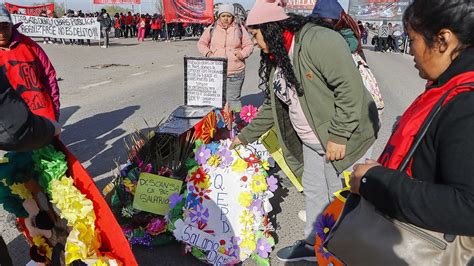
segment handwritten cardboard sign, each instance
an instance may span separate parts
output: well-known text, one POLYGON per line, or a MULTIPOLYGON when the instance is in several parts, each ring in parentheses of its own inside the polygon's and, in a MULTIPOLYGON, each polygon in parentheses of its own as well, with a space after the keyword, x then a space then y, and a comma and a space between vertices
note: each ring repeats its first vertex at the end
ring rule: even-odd
POLYGON ((222 108, 225 102, 226 94, 227 66, 227 59, 223 58, 208 58, 184 57, 185 77, 185 105, 208 106, 213 106, 217 108, 222 108))
POLYGON ((180 192, 182 185, 182 181, 147 173, 141 173, 137 186, 133 203, 133 207, 136 209, 160 215, 166 215, 169 210, 169 198, 172 194, 180 192))

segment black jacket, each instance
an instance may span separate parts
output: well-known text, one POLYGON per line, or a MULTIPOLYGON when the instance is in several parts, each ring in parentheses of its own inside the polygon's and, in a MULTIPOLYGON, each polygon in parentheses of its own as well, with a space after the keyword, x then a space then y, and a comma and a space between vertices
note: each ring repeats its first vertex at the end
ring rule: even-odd
POLYGON ((10 85, 5 75, 0 72, 0 150, 15 151, 20 151, 29 150, 41 147, 51 142, 54 136, 55 130, 54 125, 47 119, 33 114, 20 96, 10 85))
POLYGON ((108 31, 111 29, 112 25, 112 20, 108 14, 107 15, 104 19, 103 14, 102 14, 97 17, 97 21, 101 23, 100 24, 101 29, 104 29, 108 31))
MULTIPOLYGON (((403 172, 396 171, 382 167, 374 167, 365 174, 366 182, 361 184, 360 191, 361 195, 384 213, 399 220, 412 223, 423 228, 449 234, 474 236, 474 92, 465 92, 459 94, 444 106, 433 121, 425 136, 413 155, 412 173, 413 179, 403 172)), ((446 83, 452 78, 462 73, 474 70, 474 48, 469 48, 458 57, 432 87, 438 87, 446 83)))

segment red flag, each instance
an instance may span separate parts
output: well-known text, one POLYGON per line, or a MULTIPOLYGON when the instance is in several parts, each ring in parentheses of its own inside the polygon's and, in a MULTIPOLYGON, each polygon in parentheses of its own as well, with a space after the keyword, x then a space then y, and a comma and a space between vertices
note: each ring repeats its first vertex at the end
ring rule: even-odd
POLYGON ((163 0, 164 10, 166 23, 186 22, 190 23, 211 24, 214 22, 214 5, 213 0, 163 0))
POLYGON ((10 13, 11 14, 15 13, 23 15, 34 16, 39 16, 41 12, 45 11, 49 12, 48 11, 52 13, 54 10, 54 3, 42 5, 32 6, 22 6, 9 3, 5 3, 5 6, 10 13))

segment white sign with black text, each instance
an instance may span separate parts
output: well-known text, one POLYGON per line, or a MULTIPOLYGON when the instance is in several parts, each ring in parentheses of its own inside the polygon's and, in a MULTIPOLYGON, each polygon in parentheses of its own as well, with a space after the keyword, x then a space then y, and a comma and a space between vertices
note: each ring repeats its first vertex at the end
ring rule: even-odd
POLYGON ((225 102, 227 71, 227 59, 223 58, 199 58, 185 57, 185 105, 204 106, 213 106, 217 108, 223 108, 225 102))
POLYGON ((34 37, 47 37, 52 38, 75 39, 79 39, 100 40, 100 24, 96 18, 52 18, 31 16, 19 15, 11 15, 13 24, 22 23, 18 28, 19 32, 27 36, 34 37))

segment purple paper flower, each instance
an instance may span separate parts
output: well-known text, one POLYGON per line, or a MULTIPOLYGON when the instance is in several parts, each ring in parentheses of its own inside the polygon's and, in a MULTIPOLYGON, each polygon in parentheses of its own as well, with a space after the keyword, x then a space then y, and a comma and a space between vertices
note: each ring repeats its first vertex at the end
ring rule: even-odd
POLYGON ((240 240, 241 240, 240 238, 236 236, 232 236, 230 240, 230 241, 232 245, 232 247, 231 248, 235 250, 239 250, 240 249, 239 244, 240 240))
POLYGON ((222 161, 220 167, 223 168, 224 168, 232 164, 233 160, 232 153, 228 148, 224 146, 219 150, 218 154, 222 159, 222 161))
POLYGON ((195 209, 191 210, 190 211, 189 213, 191 221, 197 224, 200 222, 203 224, 206 224, 209 217, 209 210, 201 205, 197 205, 195 209))
POLYGON ((268 187, 268 188, 271 192, 275 192, 277 190, 278 186, 278 180, 272 175, 270 176, 266 179, 268 187))
POLYGON ((258 215, 263 215, 264 213, 262 209, 263 201, 259 199, 257 199, 253 201, 249 207, 250 210, 254 212, 258 213, 258 215))
POLYGON ((201 165, 205 164, 210 157, 211 157, 211 151, 208 149, 206 149, 206 145, 201 145, 196 152, 195 157, 196 161, 201 165))
POLYGON ((184 196, 177 194, 179 193, 175 193, 171 195, 169 199, 169 203, 170 209, 173 209, 176 205, 177 203, 182 201, 183 197, 184 196))
POLYGON ((272 250, 272 247, 265 238, 260 238, 257 243, 257 252, 260 257, 264 258, 268 258, 269 254, 272 250))
POLYGON ((322 255, 325 259, 329 259, 330 255, 331 257, 331 253, 329 253, 329 251, 322 245, 321 244, 317 250, 318 253, 322 255))
POLYGON ((318 218, 316 222, 316 230, 317 234, 323 242, 324 242, 327 237, 329 233, 332 229, 336 222, 336 221, 333 214, 329 215, 327 214, 323 214, 318 217, 318 218))

